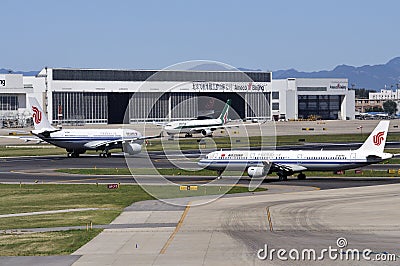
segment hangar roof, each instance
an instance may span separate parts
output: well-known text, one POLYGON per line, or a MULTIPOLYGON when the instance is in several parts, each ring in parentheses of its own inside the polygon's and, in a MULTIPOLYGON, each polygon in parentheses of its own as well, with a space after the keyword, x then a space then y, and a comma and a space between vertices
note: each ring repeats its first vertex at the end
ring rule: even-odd
POLYGON ((52 70, 52 76, 53 80, 72 80, 95 81, 176 81, 181 81, 185 82, 198 81, 233 82, 271 82, 271 72, 256 72, 258 71, 251 72, 229 71, 199 71, 163 70, 127 70, 85 69, 62 69, 56 68, 52 70))

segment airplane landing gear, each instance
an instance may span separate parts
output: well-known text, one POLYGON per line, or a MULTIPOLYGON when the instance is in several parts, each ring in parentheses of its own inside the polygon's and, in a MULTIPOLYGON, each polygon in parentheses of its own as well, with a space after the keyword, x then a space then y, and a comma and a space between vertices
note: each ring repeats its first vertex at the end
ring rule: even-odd
POLYGON ((278 173, 278 176, 280 181, 284 181, 287 180, 287 175, 286 175, 282 173, 278 173))
POLYGON ((220 170, 217 170, 217 179, 221 179, 222 177, 222 172, 224 171, 220 170))
POLYGON ((110 152, 106 151, 104 151, 100 153, 99 156, 102 157, 111 157, 112 156, 110 152))
POLYGON ((303 173, 299 173, 298 175, 298 179, 301 180, 305 180, 306 179, 306 175, 303 173))
POLYGON ((73 152, 68 152, 67 157, 74 158, 78 158, 79 157, 79 153, 73 152))

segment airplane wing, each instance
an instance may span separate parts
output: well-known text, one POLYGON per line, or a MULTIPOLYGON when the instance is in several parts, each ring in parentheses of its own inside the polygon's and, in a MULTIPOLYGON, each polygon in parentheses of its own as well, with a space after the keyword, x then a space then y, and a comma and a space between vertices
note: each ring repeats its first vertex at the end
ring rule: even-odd
POLYGON ((189 131, 190 134, 199 133, 200 133, 204 130, 207 131, 211 131, 211 132, 219 129, 236 128, 238 128, 242 126, 259 126, 262 124, 258 123, 252 123, 250 124, 226 124, 218 126, 201 127, 197 127, 193 128, 189 131))
POLYGON ((200 133, 204 130, 207 131, 211 131, 211 132, 216 130, 220 127, 195 127, 197 128, 193 128, 189 130, 189 134, 200 133))
POLYGON ((163 127, 169 123, 167 122, 157 122, 153 121, 153 123, 154 125, 163 127))
POLYGON ((85 144, 84 146, 88 148, 93 149, 99 148, 107 146, 116 146, 116 145, 125 143, 129 142, 133 142, 143 140, 158 138, 162 137, 162 133, 158 134, 160 135, 154 136, 148 136, 136 137, 128 138, 130 137, 115 139, 117 140, 101 141, 92 141, 85 144))
POLYGON ((43 140, 35 136, 0 136, 0 138, 18 139, 22 140, 26 142, 31 142, 29 141, 36 142, 38 144, 44 142, 43 140))
POLYGON ((295 164, 285 164, 273 163, 273 162, 268 164, 270 164, 270 171, 275 172, 283 172, 287 174, 288 175, 290 175, 297 172, 301 172, 307 170, 307 168, 303 166, 295 164))

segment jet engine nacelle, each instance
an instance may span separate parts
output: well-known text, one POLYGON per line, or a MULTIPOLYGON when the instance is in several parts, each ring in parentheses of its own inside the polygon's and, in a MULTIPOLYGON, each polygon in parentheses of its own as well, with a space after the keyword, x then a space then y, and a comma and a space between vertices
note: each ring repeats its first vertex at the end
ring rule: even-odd
POLYGON ((203 129, 201 132, 203 136, 212 136, 212 131, 209 129, 203 129))
POLYGON ((140 144, 136 143, 124 143, 123 146, 123 151, 129 154, 130 155, 134 155, 140 153, 141 151, 142 146, 140 144))
POLYGON ((265 167, 249 167, 247 171, 249 176, 249 177, 254 178, 258 178, 265 177, 267 174, 265 170, 265 167))

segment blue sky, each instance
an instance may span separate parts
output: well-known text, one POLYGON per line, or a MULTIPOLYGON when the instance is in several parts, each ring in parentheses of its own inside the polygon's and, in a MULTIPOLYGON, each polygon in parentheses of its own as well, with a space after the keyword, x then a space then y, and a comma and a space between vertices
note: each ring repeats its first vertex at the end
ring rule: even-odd
POLYGON ((400 40, 399 27, 400 1, 392 0, 371 1, 367 0, 345 0, 325 1, 321 0, 231 1, 218 0, 186 1, 134 1, 70 0, 66 1, 42 0, 30 1, 0 0, 1 15, 0 68, 7 68, 15 70, 39 70, 45 66, 54 67, 71 67, 141 69, 157 69, 188 60, 214 60, 240 67, 268 70, 295 68, 302 71, 329 70, 339 64, 347 64, 356 66, 385 63, 392 58, 400 55, 400 40))

